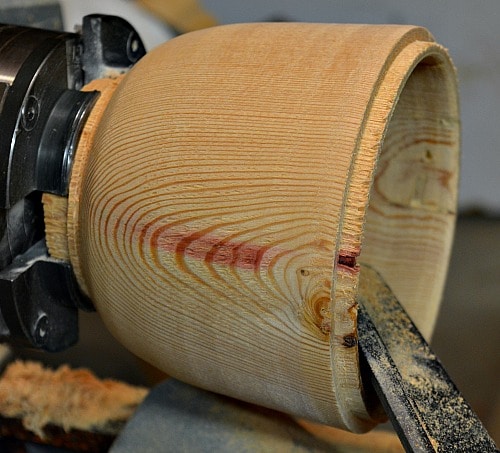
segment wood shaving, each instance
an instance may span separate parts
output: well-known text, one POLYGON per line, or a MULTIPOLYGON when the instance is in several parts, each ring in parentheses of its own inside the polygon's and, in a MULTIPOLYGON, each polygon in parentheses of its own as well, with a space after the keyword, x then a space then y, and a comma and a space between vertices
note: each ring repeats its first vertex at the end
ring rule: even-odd
POLYGON ((111 379, 100 380, 92 373, 85 369, 72 369, 64 364, 56 370, 46 369, 40 363, 16 361, 10 364, 0 380, 0 414, 4 417, 21 419, 25 428, 44 438, 43 428, 49 424, 60 426, 66 431, 73 429, 88 431, 109 432, 117 422, 127 420, 148 393, 148 389, 131 386, 111 379))

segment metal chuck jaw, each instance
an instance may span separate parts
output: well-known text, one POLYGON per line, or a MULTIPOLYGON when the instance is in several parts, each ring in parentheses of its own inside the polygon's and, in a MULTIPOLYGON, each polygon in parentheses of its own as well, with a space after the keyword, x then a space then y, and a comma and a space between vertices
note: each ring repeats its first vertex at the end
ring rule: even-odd
POLYGON ((0 24, 0 341, 52 351, 63 350, 78 341, 78 309, 93 310, 92 303, 80 292, 70 263, 50 257, 45 242, 45 231, 41 198, 44 192, 67 196, 73 158, 82 127, 100 92, 82 92, 82 86, 97 78, 110 77, 125 72, 146 53, 137 33, 129 23, 118 17, 99 15, 84 16, 81 33, 65 33, 0 24))

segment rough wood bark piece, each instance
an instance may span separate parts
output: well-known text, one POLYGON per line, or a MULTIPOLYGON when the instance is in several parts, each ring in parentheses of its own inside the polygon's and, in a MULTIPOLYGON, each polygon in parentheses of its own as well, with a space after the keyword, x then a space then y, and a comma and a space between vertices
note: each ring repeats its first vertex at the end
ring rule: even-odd
POLYGON ((145 397, 148 391, 143 388, 135 387, 113 380, 99 380, 90 372, 84 369, 74 370, 65 365, 55 370, 46 369, 40 363, 16 361, 9 365, 0 379, 0 416, 2 420, 0 431, 1 437, 15 437, 19 439, 73 448, 79 451, 100 451, 109 446, 125 423, 145 397))
POLYGON ((110 101, 89 147, 88 162, 72 175, 69 208, 70 257, 82 287, 87 291, 111 332, 133 352, 177 378, 202 387, 316 421, 356 431, 370 429, 378 420, 364 402, 356 342, 356 292, 360 260, 372 265, 388 281, 424 333, 430 336, 437 311, 447 266, 454 222, 458 173, 459 125, 455 73, 445 50, 422 28, 405 26, 283 24, 254 24, 217 27, 181 36, 152 51, 123 79, 110 101))

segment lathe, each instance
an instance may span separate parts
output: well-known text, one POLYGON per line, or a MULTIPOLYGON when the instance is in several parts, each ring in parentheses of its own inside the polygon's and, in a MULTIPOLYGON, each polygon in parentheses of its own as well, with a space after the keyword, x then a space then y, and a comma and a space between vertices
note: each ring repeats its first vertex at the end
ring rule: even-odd
POLYGON ((78 310, 97 310, 113 335, 132 352, 177 379, 200 388, 302 418, 356 432, 368 431, 389 416, 407 451, 496 451, 495 445, 427 345, 436 318, 449 259, 456 209, 460 126, 455 71, 447 53, 424 28, 397 26, 266 23, 214 27, 180 36, 147 53, 136 31, 123 19, 93 14, 84 18, 80 33, 63 33, 5 25, 0 27, 0 335, 2 340, 55 352, 68 347, 78 340, 78 310))

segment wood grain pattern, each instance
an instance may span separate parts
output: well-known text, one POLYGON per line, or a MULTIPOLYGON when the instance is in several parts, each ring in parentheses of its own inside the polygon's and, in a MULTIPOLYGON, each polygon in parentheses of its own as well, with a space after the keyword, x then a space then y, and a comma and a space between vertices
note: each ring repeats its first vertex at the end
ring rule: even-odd
POLYGON ((43 193, 42 199, 44 214, 45 233, 48 239, 47 244, 48 252, 53 257, 65 261, 70 261, 68 245, 67 219, 68 215, 68 198, 50 193, 43 193))
POLYGON ((86 174, 88 161, 93 149, 94 138, 99 124, 105 112, 107 106, 114 92, 123 78, 123 76, 112 79, 108 79, 94 80, 84 87, 83 91, 91 91, 96 90, 101 93, 84 126, 78 145, 72 168, 72 172, 69 187, 67 224, 68 240, 67 248, 71 258, 71 263, 79 284, 83 292, 88 292, 86 283, 81 276, 80 261, 72 258, 80 255, 81 239, 78 233, 80 224, 80 216, 83 214, 80 202, 84 188, 81 183, 86 174))
POLYGON ((399 99, 387 131, 372 190, 365 231, 365 246, 363 252, 363 260, 378 269, 383 269, 384 277, 410 314, 423 334, 429 339, 432 333, 437 316, 449 260, 455 221, 459 167, 459 117, 457 109, 456 86, 446 84, 447 74, 440 59, 435 59, 435 52, 427 52, 419 66, 414 70, 399 99), (399 234, 387 234, 389 229, 399 234), (401 269, 413 269, 402 273, 401 269), (424 301, 437 301, 431 304, 424 301))
POLYGON ((133 68, 116 89, 98 126, 84 170, 73 175, 71 183, 79 195, 69 195, 73 221, 68 226, 71 259, 80 280, 112 333, 129 349, 171 375, 196 385, 313 420, 355 431, 366 431, 379 420, 365 404, 356 347, 356 292, 360 260, 372 265, 389 281, 421 327, 429 334, 439 305, 453 229, 458 159, 458 112, 454 72, 445 50, 436 44, 425 29, 407 26, 320 25, 308 24, 253 24, 218 27, 184 35, 154 50, 133 68))

